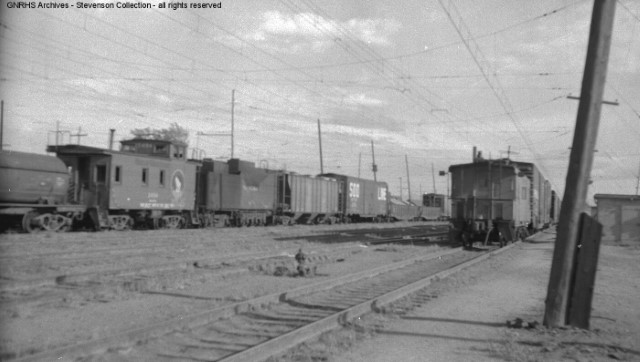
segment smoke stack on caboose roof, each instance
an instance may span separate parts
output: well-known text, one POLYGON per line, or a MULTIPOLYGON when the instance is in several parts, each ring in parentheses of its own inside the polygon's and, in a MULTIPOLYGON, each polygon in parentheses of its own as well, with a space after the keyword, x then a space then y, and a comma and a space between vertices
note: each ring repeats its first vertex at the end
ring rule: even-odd
POLYGON ((109 150, 112 150, 113 146, 114 138, 115 129, 110 129, 109 144, 109 150))
POLYGON ((473 147, 472 162, 475 163, 477 162, 476 156, 477 154, 477 148, 478 147, 474 146, 473 147))

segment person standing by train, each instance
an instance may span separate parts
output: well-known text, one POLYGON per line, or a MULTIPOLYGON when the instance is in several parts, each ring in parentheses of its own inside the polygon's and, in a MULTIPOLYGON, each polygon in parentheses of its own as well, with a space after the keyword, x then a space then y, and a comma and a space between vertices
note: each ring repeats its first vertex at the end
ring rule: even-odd
POLYGON ((301 247, 296 254, 295 259, 298 265, 297 266, 298 275, 301 276, 306 276, 308 269, 306 265, 306 264, 307 259, 306 254, 304 254, 301 247))

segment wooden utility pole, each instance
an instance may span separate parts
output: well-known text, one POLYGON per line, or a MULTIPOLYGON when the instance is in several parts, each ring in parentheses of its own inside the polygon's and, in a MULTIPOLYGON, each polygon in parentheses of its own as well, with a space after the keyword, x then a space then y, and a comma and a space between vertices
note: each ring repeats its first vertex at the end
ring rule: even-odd
POLYGON ((234 117, 235 97, 235 89, 233 89, 232 92, 231 114, 231 158, 234 158, 234 117))
POLYGON ((570 295, 570 285, 574 262, 574 254, 579 233, 579 218, 585 204, 598 128, 606 77, 606 73, 614 18, 616 0, 595 0, 593 10, 588 48, 584 72, 581 94, 565 186, 565 191, 562 204, 547 293, 545 314, 543 324, 548 327, 559 327, 568 323, 567 308, 570 295))
POLYGON ((0 150, 4 149, 3 148, 3 117, 4 111, 3 113, 3 108, 4 100, 0 101, 0 150))
POLYGON ((317 122, 318 126, 318 133, 319 143, 320 163, 320 173, 323 174, 324 174, 323 163, 323 156, 322 145, 321 128, 320 121, 319 117, 317 122))
POLYGON ((432 172, 433 186, 433 190, 434 194, 437 194, 436 187, 435 176, 434 165, 432 162, 432 172))
POLYGON ((62 142, 64 141, 64 136, 63 136, 65 133, 69 135, 70 137, 70 132, 68 131, 61 131, 60 128, 59 121, 56 121, 56 130, 54 131, 49 131, 49 134, 53 132, 55 135, 55 146, 57 146, 62 142))
POLYGON ((361 158, 362 154, 360 151, 359 155, 358 170, 358 178, 362 177, 361 176, 360 169, 361 171, 361 158))
POLYGON ((408 197, 407 199, 410 203, 411 201, 411 194, 410 181, 409 170, 408 161, 408 157, 405 153, 405 160, 407 177, 408 189, 408 197))
POLYGON ((374 182, 377 182, 377 175, 376 177, 377 170, 377 166, 375 162, 375 158, 374 147, 373 141, 371 141, 372 157, 372 161, 373 161, 372 165, 372 169, 374 177, 374 182))
POLYGON ((636 195, 639 195, 640 183, 640 163, 639 165, 638 174, 637 178, 636 189, 636 195))

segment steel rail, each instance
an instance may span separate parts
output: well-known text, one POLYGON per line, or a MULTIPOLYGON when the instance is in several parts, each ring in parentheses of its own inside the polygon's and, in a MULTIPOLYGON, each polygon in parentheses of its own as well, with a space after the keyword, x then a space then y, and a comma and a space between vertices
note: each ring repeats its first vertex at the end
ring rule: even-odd
POLYGON ((451 249, 427 255, 423 255, 380 267, 319 282, 310 284, 297 288, 271 294, 245 301, 239 302, 190 315, 175 318, 149 326, 134 329, 106 337, 24 356, 17 356, 16 361, 36 361, 79 358, 95 354, 103 353, 113 348, 131 346, 140 341, 157 338, 174 331, 186 328, 193 329, 221 319, 230 317, 240 313, 261 308, 271 304, 276 304, 290 298, 333 288, 337 286, 367 278, 373 277, 379 274, 402 268, 417 262, 433 259, 458 252, 460 248, 451 249))
POLYGON ((222 359, 219 361, 229 362, 261 361, 273 356, 279 355, 296 346, 317 337, 326 332, 336 329, 365 314, 379 311, 382 307, 428 286, 432 281, 441 279, 480 262, 490 257, 508 250, 521 242, 516 242, 505 247, 489 252, 445 270, 380 296, 374 298, 299 328, 255 346, 222 359))

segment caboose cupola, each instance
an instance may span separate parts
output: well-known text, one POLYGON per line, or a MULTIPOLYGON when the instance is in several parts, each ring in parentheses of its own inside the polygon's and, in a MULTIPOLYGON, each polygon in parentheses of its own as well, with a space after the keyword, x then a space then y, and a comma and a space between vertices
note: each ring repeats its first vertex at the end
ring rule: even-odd
POLYGON ((121 141, 121 147, 120 151, 122 152, 146 155, 174 159, 186 159, 186 145, 184 144, 174 142, 167 140, 158 140, 138 138, 121 141))

